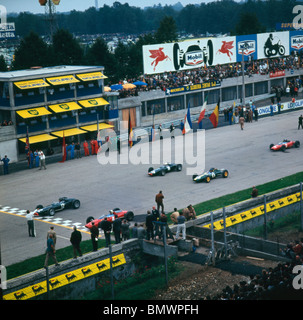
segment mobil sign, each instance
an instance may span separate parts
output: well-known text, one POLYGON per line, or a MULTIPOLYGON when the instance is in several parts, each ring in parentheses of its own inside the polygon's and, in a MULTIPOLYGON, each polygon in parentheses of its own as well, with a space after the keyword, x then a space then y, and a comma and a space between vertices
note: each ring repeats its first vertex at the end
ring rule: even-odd
POLYGON ((257 39, 256 35, 245 35, 241 36, 237 36, 236 38, 237 42, 236 47, 237 45, 237 61, 240 62, 242 61, 242 54, 245 61, 250 60, 256 60, 257 58, 257 39))
POLYGON ((303 47, 303 32, 301 31, 291 31, 289 32, 290 42, 290 52, 296 51, 300 51, 303 47))

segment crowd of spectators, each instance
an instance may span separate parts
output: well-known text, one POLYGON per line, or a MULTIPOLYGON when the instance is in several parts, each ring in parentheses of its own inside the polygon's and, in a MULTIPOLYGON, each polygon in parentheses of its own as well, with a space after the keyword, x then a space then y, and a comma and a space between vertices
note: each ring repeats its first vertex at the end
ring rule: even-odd
MULTIPOLYGON (((224 79, 237 77, 242 75, 242 67, 240 62, 228 64, 204 67, 173 72, 165 72, 160 74, 140 76, 140 79, 127 79, 119 81, 122 85, 125 82, 132 83, 138 80, 144 81, 149 85, 145 86, 141 86, 133 90, 122 90, 121 97, 132 95, 137 95, 139 91, 147 91, 159 89, 164 91, 168 88, 178 87, 180 86, 197 84, 212 80, 219 80, 222 82, 224 79)), ((255 60, 250 59, 244 63, 244 69, 245 75, 251 77, 257 74, 264 75, 268 74, 272 72, 274 73, 278 71, 298 69, 302 68, 303 58, 301 55, 293 54, 289 56, 255 60)))
POLYGON ((5 120, 2 122, 0 122, 0 126, 8 126, 13 125, 13 124, 12 120, 5 120))
POLYGON ((294 289, 293 281, 297 274, 293 272, 294 267, 298 265, 303 265, 303 238, 289 243, 284 250, 281 251, 282 255, 290 259, 289 262, 279 263, 275 268, 263 269, 261 273, 254 275, 250 275, 248 281, 242 281, 238 284, 234 284, 233 288, 227 285, 221 292, 213 297, 208 296, 204 298, 207 300, 259 300, 290 299, 301 299, 303 295, 302 290, 294 289))

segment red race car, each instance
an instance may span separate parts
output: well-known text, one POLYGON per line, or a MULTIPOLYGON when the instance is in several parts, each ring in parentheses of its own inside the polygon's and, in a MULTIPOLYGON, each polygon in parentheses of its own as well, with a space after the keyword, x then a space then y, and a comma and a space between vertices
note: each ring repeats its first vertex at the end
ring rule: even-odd
POLYGON ((285 150, 293 147, 298 148, 300 147, 300 142, 298 141, 293 141, 285 139, 281 142, 275 145, 273 144, 270 145, 270 150, 275 151, 285 151, 285 150))
POLYGON ((115 218, 115 216, 116 214, 119 218, 129 220, 127 221, 132 221, 134 217, 134 213, 131 211, 122 210, 118 208, 114 208, 116 209, 110 210, 109 214, 105 214, 96 219, 93 219, 95 218, 91 216, 87 218, 85 227, 89 229, 92 227, 92 222, 94 222, 94 225, 98 227, 99 227, 99 225, 104 219, 106 217, 108 221, 113 222, 115 218))

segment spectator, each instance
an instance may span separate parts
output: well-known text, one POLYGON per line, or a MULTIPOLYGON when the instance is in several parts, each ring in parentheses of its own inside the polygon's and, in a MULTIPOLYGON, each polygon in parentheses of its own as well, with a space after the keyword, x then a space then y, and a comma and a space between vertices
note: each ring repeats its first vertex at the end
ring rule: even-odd
POLYGON ((251 197, 254 198, 258 196, 258 188, 257 190, 256 186, 253 186, 252 188, 251 197))
POLYGON ((153 221, 154 221, 153 217, 151 213, 148 209, 145 223, 146 227, 146 240, 154 239, 154 225, 153 221))
POLYGON ((71 244, 72 242, 74 257, 72 258, 76 259, 77 257, 77 252, 78 252, 80 257, 82 256, 82 252, 80 246, 81 240, 82 242, 82 237, 81 232, 77 230, 76 226, 74 226, 73 229, 74 230, 71 235, 70 240, 71 244))
POLYGON ((111 222, 107 220, 107 218, 106 216, 102 222, 101 222, 100 226, 104 233, 106 242, 106 247, 110 247, 109 246, 111 243, 110 239, 112 227, 111 222))
POLYGON ((179 223, 178 222, 177 219, 179 215, 179 211, 178 213, 177 208, 174 208, 174 211, 170 216, 171 221, 175 224, 179 223))
POLYGON ((120 218, 116 215, 115 214, 115 218, 112 224, 113 224, 113 230, 115 238, 115 243, 117 244, 121 242, 121 228, 122 222, 120 218))
POLYGON ((92 222, 92 226, 90 230, 91 236, 91 238, 93 249, 94 252, 98 250, 98 242, 99 232, 98 227, 95 226, 94 222, 92 222))
POLYGON ((186 220, 183 214, 183 212, 180 212, 180 213, 177 219, 177 224, 178 222, 177 226, 176 239, 178 240, 180 232, 182 232, 182 239, 185 240, 186 238, 186 229, 185 220, 186 220))
POLYGON ((127 240, 131 237, 130 236, 129 224, 126 219, 124 219, 121 226, 122 238, 123 241, 127 240))
POLYGON ((4 175, 9 174, 9 164, 10 160, 7 156, 6 154, 5 157, 0 160, 3 162, 3 173, 4 175))

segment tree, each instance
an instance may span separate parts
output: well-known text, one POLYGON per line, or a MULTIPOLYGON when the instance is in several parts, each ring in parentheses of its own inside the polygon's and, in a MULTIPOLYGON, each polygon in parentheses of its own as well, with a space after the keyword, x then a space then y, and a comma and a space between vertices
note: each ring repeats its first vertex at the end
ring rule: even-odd
POLYGON ((243 12, 245 13, 241 13, 240 19, 237 25, 236 26, 235 31, 236 35, 242 35, 255 34, 263 32, 265 32, 265 27, 261 25, 255 13, 247 12, 243 12))
POLYGON ((93 65, 103 66, 105 68, 105 72, 107 76, 111 79, 115 75, 116 69, 115 57, 114 56, 109 50, 107 44, 104 39, 99 37, 100 38, 97 38, 95 42, 88 50, 86 56, 86 60, 88 64, 93 65))
POLYGON ((173 17, 169 16, 166 16, 161 20, 160 25, 157 31, 156 30, 155 36, 156 40, 160 43, 167 42, 172 42, 177 41, 178 37, 177 32, 177 28, 176 23, 173 17))
POLYGON ((44 67, 49 65, 50 63, 49 47, 36 33, 32 32, 30 34, 21 40, 20 44, 15 51, 15 58, 12 65, 12 69, 17 70, 30 68, 34 66, 40 66, 44 67))
POLYGON ((5 59, 3 55, 1 55, 0 58, 0 71, 3 72, 7 71, 7 65, 5 61, 5 59))
POLYGON ((84 52, 79 43, 73 36, 71 33, 64 29, 60 29, 56 31, 53 37, 52 51, 54 64, 59 65, 79 65, 83 64, 84 52))

